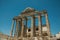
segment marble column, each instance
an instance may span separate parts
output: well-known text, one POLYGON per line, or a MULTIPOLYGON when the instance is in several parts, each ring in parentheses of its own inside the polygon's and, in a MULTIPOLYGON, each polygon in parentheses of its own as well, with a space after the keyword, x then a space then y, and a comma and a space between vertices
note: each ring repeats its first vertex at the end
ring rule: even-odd
POLYGON ((28 21, 26 17, 25 21, 26 19, 26 27, 25 25, 26 29, 26 37, 27 35, 27 21, 28 21))
POLYGON ((16 40, 18 40, 18 34, 19 28, 18 30, 19 26, 18 24, 19 24, 18 18, 16 21, 16 35, 15 33, 16 40))
POLYGON ((22 26, 22 18, 20 21, 20 36, 21 38, 21 34, 22 26))
POLYGON ((38 17, 38 25, 39 33, 38 40, 42 40, 42 23, 41 14, 39 14, 38 17))
POLYGON ((21 39, 23 36, 23 34, 24 30, 23 32, 24 28, 24 22, 22 18, 22 22, 21 31, 21 39))
POLYGON ((28 19, 26 18, 25 17, 26 22, 26 26, 27 28, 27 23, 28 19))
POLYGON ((25 28, 26 33, 25 36, 27 39, 25 40, 28 40, 28 36, 26 35, 28 35, 27 30, 28 26, 27 28, 27 22, 28 20, 25 16, 26 25, 25 23, 26 27, 25 25, 26 29, 25 28))
POLYGON ((34 29, 33 29, 35 24, 34 21, 35 23, 34 16, 31 16, 31 37, 35 36, 33 35, 34 29))
POLYGON ((11 40, 12 34, 13 36, 14 26, 14 20, 12 20, 12 25, 10 33, 10 37, 9 40, 11 40))
POLYGON ((12 25, 10 35, 11 37, 13 35, 14 25, 14 20, 12 20, 12 25))
MULTIPOLYGON (((50 37, 50 29, 49 25, 48 16, 49 15, 45 14, 46 21, 47 31, 49 37, 50 37)), ((49 39, 50 39, 51 38, 49 38, 49 39)))
POLYGON ((38 24, 39 32, 39 36, 41 36, 42 28, 42 23, 41 14, 39 14, 38 17, 38 24))

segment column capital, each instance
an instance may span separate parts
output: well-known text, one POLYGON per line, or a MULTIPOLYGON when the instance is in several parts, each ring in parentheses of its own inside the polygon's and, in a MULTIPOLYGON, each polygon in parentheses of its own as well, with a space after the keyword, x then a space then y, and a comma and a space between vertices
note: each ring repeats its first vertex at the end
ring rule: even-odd
POLYGON ((36 18, 35 15, 31 15, 31 18, 35 19, 36 18))
POLYGON ((47 12, 46 14, 43 15, 48 16, 47 12))

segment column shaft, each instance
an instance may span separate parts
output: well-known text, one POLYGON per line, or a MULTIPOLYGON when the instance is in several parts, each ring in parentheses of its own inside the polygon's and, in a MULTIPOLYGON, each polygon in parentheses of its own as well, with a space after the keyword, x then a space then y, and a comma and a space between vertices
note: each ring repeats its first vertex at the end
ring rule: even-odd
POLYGON ((14 20, 12 20, 12 25, 10 33, 10 36, 9 40, 13 40, 11 38, 13 34, 14 28, 14 20))
POLYGON ((32 16, 31 19, 31 37, 33 37, 34 27, 35 23, 34 22, 34 16, 32 16))
POLYGON ((38 15, 38 24, 39 32, 39 36, 41 37, 42 28, 41 24, 42 26, 41 15, 38 15))
POLYGON ((45 14, 46 19, 46 23, 48 30, 47 31, 49 32, 47 32, 49 35, 50 37, 50 29, 49 25, 48 16, 49 15, 45 14))
POLYGON ((21 32, 21 37, 23 37, 23 36, 24 24, 23 20, 22 19, 22 23, 21 32))
POLYGON ((22 20, 21 18, 20 25, 20 36, 21 38, 22 27, 22 20))
POLYGON ((19 28, 18 23, 19 25, 19 21, 17 19, 16 22, 16 37, 18 37, 18 33, 19 29, 17 28, 19 28))
POLYGON ((11 37, 13 34, 14 24, 14 20, 13 19, 12 24, 10 35, 11 37))
POLYGON ((27 35, 27 18, 26 20, 26 37, 27 35))

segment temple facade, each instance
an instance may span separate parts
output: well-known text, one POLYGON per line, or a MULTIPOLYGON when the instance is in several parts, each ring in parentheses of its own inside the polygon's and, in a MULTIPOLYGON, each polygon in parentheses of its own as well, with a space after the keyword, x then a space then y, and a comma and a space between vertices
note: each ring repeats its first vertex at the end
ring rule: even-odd
POLYGON ((13 19, 12 26, 10 34, 10 38, 8 39, 13 40, 50 40, 50 27, 48 17, 47 11, 46 10, 40 11, 38 11, 32 8, 29 7, 27 8, 23 11, 21 13, 19 16, 15 16, 13 19), (43 26, 42 22, 42 18, 45 17, 46 22, 43 26), (28 25, 27 27, 28 23, 27 23, 30 19, 31 24, 30 22, 31 25, 28 29, 28 25), (36 26, 36 22, 39 24, 36 26), (39 20, 36 21, 36 20, 37 18, 39 20), (14 38, 11 38, 12 37, 14 38))

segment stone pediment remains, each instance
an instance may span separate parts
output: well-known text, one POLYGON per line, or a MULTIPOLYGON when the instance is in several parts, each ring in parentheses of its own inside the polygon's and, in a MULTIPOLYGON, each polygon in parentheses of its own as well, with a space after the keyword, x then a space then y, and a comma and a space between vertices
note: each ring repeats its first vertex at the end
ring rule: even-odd
POLYGON ((35 9, 28 7, 21 13, 23 14, 24 13, 28 13, 36 11, 35 10, 35 9))

